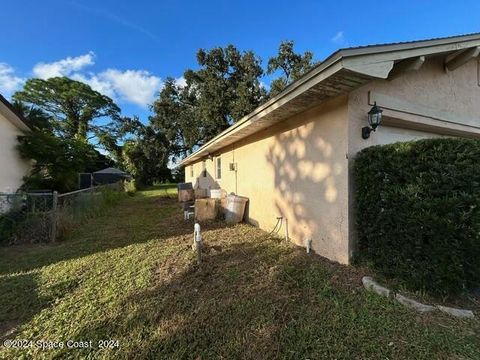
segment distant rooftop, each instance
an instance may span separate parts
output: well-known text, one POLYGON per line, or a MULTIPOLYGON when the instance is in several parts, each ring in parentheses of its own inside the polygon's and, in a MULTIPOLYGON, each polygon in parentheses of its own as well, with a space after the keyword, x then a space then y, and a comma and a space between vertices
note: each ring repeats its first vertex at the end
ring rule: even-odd
POLYGON ((107 168, 94 172, 94 174, 113 174, 124 175, 128 175, 127 173, 119 169, 110 167, 108 168, 107 168))

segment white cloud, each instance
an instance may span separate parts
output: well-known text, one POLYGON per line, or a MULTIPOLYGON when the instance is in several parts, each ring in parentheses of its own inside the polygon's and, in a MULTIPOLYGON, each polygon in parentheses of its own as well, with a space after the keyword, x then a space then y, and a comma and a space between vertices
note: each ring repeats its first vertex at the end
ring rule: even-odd
POLYGON ((107 70, 96 74, 92 73, 87 76, 80 74, 74 74, 73 78, 88 84, 95 90, 115 99, 132 103, 144 107, 153 102, 155 95, 162 88, 162 82, 160 78, 144 70, 129 70, 123 71, 115 69, 107 69, 107 70))
POLYGON ((8 97, 15 91, 21 88, 21 87, 26 80, 15 75, 15 71, 9 64, 5 63, 0 63, 0 93, 8 97))
POLYGON ((115 90, 112 85, 112 84, 101 79, 99 77, 97 74, 91 73, 88 75, 77 73, 71 76, 72 79, 82 82, 89 85, 93 89, 103 94, 112 98, 116 98, 115 90))
POLYGON ((186 86, 187 85, 186 80, 183 76, 180 77, 175 79, 175 83, 178 87, 182 88, 186 86))
MULTIPOLYGON (((66 76, 89 85, 95 90, 116 100, 114 101, 132 103, 144 107, 152 103, 157 93, 162 89, 163 83, 160 77, 156 76, 145 70, 122 70, 111 68, 98 72, 86 72, 85 68, 95 64, 95 55, 92 51, 86 54, 74 57, 67 57, 63 59, 49 63, 40 62, 35 65, 32 70, 33 76, 44 79, 60 76, 66 76)), ((8 64, 0 62, 0 93, 8 96, 22 87, 26 80, 16 75, 14 69, 8 64)), ((181 77, 175 80, 179 86, 186 86, 185 78, 181 77)))
POLYGON ((109 69, 97 75, 99 79, 111 85, 117 95, 122 99, 137 104, 141 106, 145 106, 153 102, 155 94, 161 89, 162 83, 160 78, 151 74, 147 71, 143 70, 130 70, 122 71, 114 69, 109 69))
POLYGON ((44 79, 59 76, 67 76, 90 85, 93 89, 116 100, 132 103, 144 107, 153 102, 155 94, 161 89, 162 83, 161 79, 145 70, 120 70, 111 68, 98 73, 92 72, 86 73, 83 71, 85 67, 94 65, 95 54, 91 52, 75 57, 70 57, 49 63, 39 63, 34 66, 33 71, 34 76, 44 79))
POLYGON ((44 79, 61 76, 69 76, 76 72, 81 70, 86 67, 94 64, 94 59, 95 55, 93 52, 89 52, 89 53, 75 57, 68 57, 64 59, 57 61, 49 63, 43 63, 41 62, 35 65, 33 69, 33 73, 36 77, 44 79))
POLYGON ((332 43, 341 44, 345 43, 344 31, 340 31, 336 33, 334 37, 331 38, 332 43))

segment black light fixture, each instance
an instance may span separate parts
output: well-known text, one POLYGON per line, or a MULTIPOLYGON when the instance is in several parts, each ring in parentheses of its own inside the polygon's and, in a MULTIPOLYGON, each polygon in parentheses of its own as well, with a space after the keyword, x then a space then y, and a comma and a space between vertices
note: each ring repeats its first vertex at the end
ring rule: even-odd
POLYGON ((368 122, 370 126, 368 127, 363 127, 362 130, 362 138, 364 139, 368 139, 370 135, 371 132, 377 130, 375 129, 379 126, 382 119, 382 114, 383 110, 378 107, 375 102, 373 106, 369 112, 368 113, 368 122))

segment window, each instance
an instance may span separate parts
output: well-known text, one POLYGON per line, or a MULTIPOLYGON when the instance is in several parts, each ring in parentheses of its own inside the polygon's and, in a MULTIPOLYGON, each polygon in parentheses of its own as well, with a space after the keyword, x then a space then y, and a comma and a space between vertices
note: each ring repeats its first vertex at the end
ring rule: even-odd
POLYGON ((191 165, 190 168, 190 177, 193 178, 194 176, 193 165, 191 165))
POLYGON ((216 160, 216 177, 217 179, 221 179, 221 157, 217 157, 216 160))
POLYGON ((206 160, 203 160, 202 163, 202 175, 203 177, 207 177, 206 162, 206 160))

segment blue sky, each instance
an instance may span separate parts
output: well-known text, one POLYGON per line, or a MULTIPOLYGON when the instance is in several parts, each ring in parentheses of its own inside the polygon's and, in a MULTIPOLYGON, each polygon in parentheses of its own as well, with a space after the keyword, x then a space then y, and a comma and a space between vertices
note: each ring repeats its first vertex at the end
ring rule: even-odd
POLYGON ((29 1, 3 1, 0 16, 0 92, 9 97, 27 78, 65 75, 88 82, 96 89, 114 98, 125 115, 139 115, 143 121, 149 116, 148 105, 162 85, 162 79, 170 75, 180 80, 185 68, 196 68, 195 54, 198 49, 233 44, 242 50, 252 50, 262 58, 264 67, 269 56, 274 56, 281 40, 294 40, 298 51, 312 50, 316 60, 321 60, 337 49, 342 47, 411 40, 475 32, 480 32, 480 2, 476 1, 384 1, 258 1, 191 1, 169 0, 165 1, 79 0, 71 1, 55 0, 29 1))

